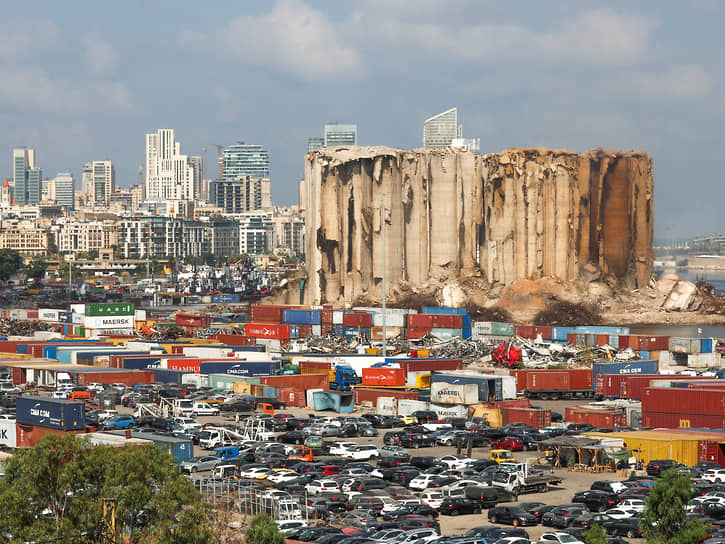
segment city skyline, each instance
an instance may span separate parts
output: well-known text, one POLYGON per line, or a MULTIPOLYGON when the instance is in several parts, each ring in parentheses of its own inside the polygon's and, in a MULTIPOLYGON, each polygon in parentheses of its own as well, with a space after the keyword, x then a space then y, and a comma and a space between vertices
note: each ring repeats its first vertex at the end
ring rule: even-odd
POLYGON ((217 11, 184 0, 171 10, 166 3, 105 5, 89 3, 81 10, 46 1, 5 6, 2 37, 0 109, 6 129, 0 137, 0 149, 6 149, 3 177, 12 178, 11 150, 25 146, 37 150, 45 177, 70 170, 79 181, 83 164, 92 159, 112 160, 119 188, 136 183, 139 164, 145 164, 143 135, 164 127, 174 128, 188 157, 207 155, 207 175, 211 179, 218 145, 226 146, 240 140, 257 143, 269 151, 273 202, 294 204, 309 136, 319 135, 324 122, 335 118, 357 124, 363 136, 358 143, 414 149, 421 146, 421 127, 424 120, 456 104, 465 135, 480 139, 481 153, 494 152, 510 147, 545 147, 581 151, 597 147, 648 152, 654 159, 656 234, 685 236, 722 231, 719 204, 725 197, 725 185, 718 181, 724 166, 717 144, 725 111, 721 90, 725 75, 716 44, 722 42, 718 24, 725 5, 705 0, 686 6, 671 2, 561 2, 551 6, 535 4, 511 7, 496 3, 467 1, 406 3, 363 0, 353 5, 328 1, 278 0, 271 3, 248 3, 217 11), (126 29, 137 29, 131 39, 126 29))

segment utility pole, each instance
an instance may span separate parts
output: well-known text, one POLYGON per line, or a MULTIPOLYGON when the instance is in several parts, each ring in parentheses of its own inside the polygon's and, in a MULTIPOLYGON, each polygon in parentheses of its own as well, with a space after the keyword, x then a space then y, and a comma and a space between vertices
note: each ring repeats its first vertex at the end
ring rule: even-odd
POLYGON ((383 192, 381 196, 381 224, 382 246, 382 337, 382 356, 386 357, 387 353, 386 300, 386 216, 386 193, 383 192))
POLYGON ((110 499, 104 498, 102 504, 103 528, 102 542, 104 543, 112 544, 116 542, 116 499, 110 499))

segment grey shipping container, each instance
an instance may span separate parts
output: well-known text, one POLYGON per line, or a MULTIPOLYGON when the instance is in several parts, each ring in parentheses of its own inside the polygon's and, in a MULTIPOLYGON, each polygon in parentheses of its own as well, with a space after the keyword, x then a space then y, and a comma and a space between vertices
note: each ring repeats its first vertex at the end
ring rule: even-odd
MULTIPOLYGON (((177 463, 181 463, 192 458, 194 454, 193 449, 193 442, 190 440, 176 437, 153 433, 141 433, 130 431, 130 437, 152 441, 156 446, 169 453, 174 457, 177 463)), ((128 431, 109 431, 113 434, 125 436, 128 431)))
POLYGON ((431 378, 431 384, 436 383, 445 383, 455 385, 476 384, 478 387, 479 397, 479 401, 489 401, 491 398, 495 400, 502 400, 503 394, 501 380, 494 379, 486 377, 479 377, 463 374, 452 374, 433 372, 431 378), (496 385, 497 380, 500 383, 496 385))
POLYGON ((593 364, 594 383, 596 380, 596 376, 601 374, 605 375, 610 374, 657 374, 659 361, 648 361, 613 362, 598 362, 593 364))
POLYGON ((16 409, 16 423, 63 430, 80 430, 85 428, 85 405, 80 402, 34 396, 21 396, 17 398, 16 409))
POLYGON ((182 385, 182 376, 188 372, 184 371, 167 369, 156 368, 152 370, 154 370, 157 382, 170 383, 177 385, 182 385))

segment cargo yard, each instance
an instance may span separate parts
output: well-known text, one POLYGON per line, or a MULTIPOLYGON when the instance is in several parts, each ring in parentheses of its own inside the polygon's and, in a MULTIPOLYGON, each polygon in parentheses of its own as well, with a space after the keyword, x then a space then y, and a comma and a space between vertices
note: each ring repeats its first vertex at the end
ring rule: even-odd
MULTIPOLYGON (((7 454, 35 446, 49 435, 72 434, 87 438, 89 444, 154 444, 173 455, 198 488, 211 503, 219 500, 218 488, 238 496, 230 513, 242 528, 247 515, 266 510, 283 528, 288 521, 364 534, 366 539, 385 541, 369 529, 385 530, 392 518, 411 531, 433 526, 436 535, 448 536, 476 530, 491 542, 509 535, 537 539, 561 529, 580 539, 590 513, 613 509, 621 501, 646 499, 646 486, 661 459, 691 467, 698 494, 718 491, 720 485, 703 479, 703 467, 725 466, 725 383, 722 377, 718 339, 631 334, 629 328, 600 326, 554 327, 476 321, 461 308, 423 307, 421 311, 372 308, 344 310, 298 306, 252 306, 248 313, 151 315, 127 303, 72 304, 68 309, 8 310, 3 319, 19 322, 33 334, 0 338, 1 396, 0 443, 7 454), (541 513, 530 524, 525 510, 532 503, 570 508, 572 501, 585 509, 561 520, 541 513), (574 493, 586 492, 601 499, 601 482, 622 483, 624 488, 607 496, 606 508, 574 493), (147 332, 172 327, 182 332, 174 339, 150 340, 147 332), (288 511, 264 502, 272 495, 290 503, 288 511), (515 507, 515 523, 502 524, 504 509, 515 507), (353 507, 360 501, 374 506, 353 507)), ((641 533, 636 513, 621 521, 614 510, 600 520, 610 535, 636 542, 641 533)), ((291 525, 285 529, 291 540, 313 538, 291 525)), ((725 513, 702 510, 717 528, 725 513)))

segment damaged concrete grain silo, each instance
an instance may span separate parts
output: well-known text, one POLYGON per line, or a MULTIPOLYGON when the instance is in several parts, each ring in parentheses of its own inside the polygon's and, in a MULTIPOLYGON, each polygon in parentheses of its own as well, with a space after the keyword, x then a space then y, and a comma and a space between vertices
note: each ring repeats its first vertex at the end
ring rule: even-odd
POLYGON ((386 222, 386 281, 391 291, 404 284, 408 289, 425 291, 469 277, 480 277, 489 283, 509 284, 520 279, 536 279, 549 276, 564 280, 579 280, 583 274, 603 276, 629 288, 647 285, 651 272, 653 228, 653 170, 651 157, 643 153, 594 150, 584 153, 544 149, 511 149, 483 156, 456 149, 407 151, 380 147, 323 148, 308 155, 305 166, 308 282, 305 298, 310 303, 350 303, 360 297, 377 300, 381 298, 382 260, 382 219, 386 222))

